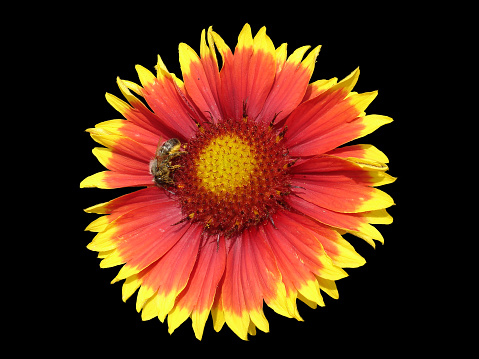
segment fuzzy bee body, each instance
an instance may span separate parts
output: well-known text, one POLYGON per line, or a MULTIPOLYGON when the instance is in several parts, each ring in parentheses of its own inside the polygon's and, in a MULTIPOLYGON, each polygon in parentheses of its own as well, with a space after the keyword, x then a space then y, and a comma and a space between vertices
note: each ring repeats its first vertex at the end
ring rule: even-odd
POLYGON ((177 138, 173 138, 166 141, 160 146, 158 146, 155 156, 150 163, 150 173, 153 175, 155 184, 165 189, 167 185, 168 186, 174 185, 174 180, 170 177, 174 170, 180 167, 180 165, 172 165, 171 161, 173 159, 186 153, 185 151, 180 151, 181 143, 177 138))

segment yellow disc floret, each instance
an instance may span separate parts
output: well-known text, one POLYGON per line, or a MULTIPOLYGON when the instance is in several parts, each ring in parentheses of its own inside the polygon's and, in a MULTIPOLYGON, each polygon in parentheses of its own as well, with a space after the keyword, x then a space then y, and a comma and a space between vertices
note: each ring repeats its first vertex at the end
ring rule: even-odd
POLYGON ((210 144, 206 146, 200 154, 197 163, 197 176, 201 181, 204 188, 214 193, 218 193, 223 191, 227 191, 231 193, 235 192, 237 188, 247 186, 256 169, 256 161, 250 145, 241 139, 233 135, 226 135, 211 140, 210 144))

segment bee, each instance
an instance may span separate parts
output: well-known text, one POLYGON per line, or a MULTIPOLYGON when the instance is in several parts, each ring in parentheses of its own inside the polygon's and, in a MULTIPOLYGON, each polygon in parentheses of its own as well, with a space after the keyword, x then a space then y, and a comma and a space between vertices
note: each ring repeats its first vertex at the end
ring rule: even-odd
POLYGON ((161 146, 159 144, 155 156, 150 162, 150 172, 154 178, 154 182, 159 186, 166 189, 166 186, 170 185, 174 185, 174 181, 171 177, 172 172, 182 166, 178 165, 172 165, 171 160, 186 153, 185 151, 180 151, 181 143, 178 139, 173 138, 164 142, 161 146))

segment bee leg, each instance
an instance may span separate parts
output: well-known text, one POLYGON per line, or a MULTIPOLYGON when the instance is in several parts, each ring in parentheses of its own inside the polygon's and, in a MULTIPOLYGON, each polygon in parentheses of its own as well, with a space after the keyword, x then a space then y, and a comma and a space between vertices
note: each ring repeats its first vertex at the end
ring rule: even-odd
POLYGON ((181 151, 183 152, 178 152, 172 153, 168 155, 168 159, 170 160, 172 159, 180 156, 187 153, 188 152, 181 151))
MULTIPOLYGON (((162 184, 161 187, 166 191, 172 194, 176 194, 170 190, 169 190, 167 186, 162 184)), ((168 184, 174 185, 174 182, 170 179, 167 181, 163 181, 168 184)))
POLYGON ((172 194, 176 194, 168 189, 169 188, 164 187, 164 189, 168 192, 172 194))

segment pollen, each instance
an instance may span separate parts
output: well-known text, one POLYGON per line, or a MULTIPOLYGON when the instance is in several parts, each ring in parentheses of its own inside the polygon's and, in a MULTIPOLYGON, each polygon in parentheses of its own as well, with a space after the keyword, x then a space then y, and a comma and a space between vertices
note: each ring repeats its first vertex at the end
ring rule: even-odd
POLYGON ((174 173, 175 192, 181 205, 184 219, 202 223, 207 234, 214 235, 234 236, 248 227, 262 223, 284 205, 283 197, 290 193, 290 186, 288 170, 291 161, 282 140, 278 141, 280 131, 261 123, 250 122, 246 117, 241 121, 226 121, 216 124, 206 124, 201 126, 194 137, 187 143, 187 154, 177 159, 175 163, 180 166, 174 173))

